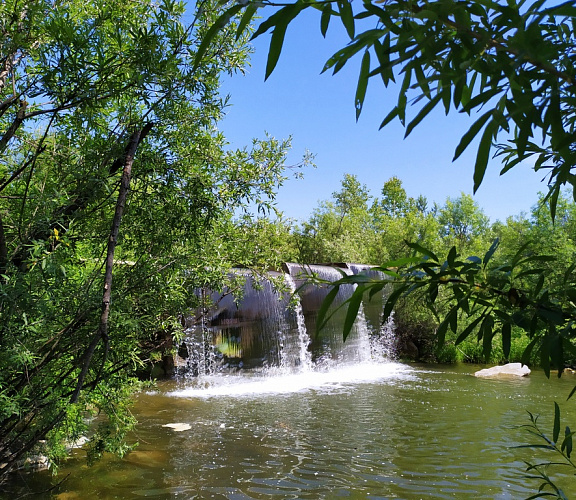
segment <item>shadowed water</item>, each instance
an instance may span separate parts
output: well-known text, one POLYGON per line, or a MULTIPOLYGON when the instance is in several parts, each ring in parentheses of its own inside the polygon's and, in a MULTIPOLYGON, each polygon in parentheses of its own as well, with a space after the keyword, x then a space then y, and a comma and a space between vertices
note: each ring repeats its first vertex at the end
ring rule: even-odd
MULTIPOLYGON (((363 363, 342 368, 304 373, 207 377, 193 381, 161 383, 157 391, 139 394, 134 412, 140 422, 135 438, 141 445, 123 460, 110 457, 91 468, 86 468, 81 450, 62 469, 57 479, 44 473, 22 477, 36 492, 34 498, 84 499, 192 498, 201 499, 374 499, 521 499, 537 491, 539 483, 524 478, 524 460, 549 457, 545 452, 512 448, 535 440, 517 425, 528 423, 527 410, 540 414, 543 426, 551 435, 554 398, 560 403, 564 413, 574 422, 573 403, 563 403, 576 381, 572 375, 547 380, 539 371, 519 380, 480 380, 471 375, 478 367, 467 365, 455 367, 427 367, 388 363, 363 363), (54 493, 38 493, 68 474, 72 474, 54 493), (171 423, 189 423, 190 429, 180 433, 162 426, 171 423)), ((572 475, 558 478, 568 495, 576 490, 576 480, 572 475)))

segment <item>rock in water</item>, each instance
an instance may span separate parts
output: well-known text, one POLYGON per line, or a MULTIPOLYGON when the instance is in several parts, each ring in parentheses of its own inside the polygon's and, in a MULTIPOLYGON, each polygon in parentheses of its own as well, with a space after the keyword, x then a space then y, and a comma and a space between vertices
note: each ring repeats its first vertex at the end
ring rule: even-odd
POLYGON ((163 427, 170 428, 174 430, 176 432, 180 432, 185 431, 191 429, 191 425, 186 423, 168 423, 170 424, 165 424, 161 426, 163 427))
POLYGON ((477 378, 478 377, 488 378, 495 377, 521 377, 528 376, 531 371, 527 366, 520 363, 510 363, 505 365, 500 366, 496 366, 489 368, 480 370, 474 373, 477 378))

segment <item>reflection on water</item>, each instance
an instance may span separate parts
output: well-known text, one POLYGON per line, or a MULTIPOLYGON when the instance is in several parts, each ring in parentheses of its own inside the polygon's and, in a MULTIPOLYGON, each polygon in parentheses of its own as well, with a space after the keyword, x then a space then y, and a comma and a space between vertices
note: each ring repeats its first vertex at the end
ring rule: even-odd
MULTIPOLYGON (((85 466, 80 452, 62 468, 61 475, 54 480, 46 473, 23 477, 33 489, 46 489, 70 472, 70 476, 55 493, 36 494, 35 498, 84 499, 190 498, 241 499, 364 499, 368 498, 439 499, 516 499, 528 497, 537 490, 538 483, 524 479, 524 461, 536 456, 532 450, 511 448, 530 441, 530 435, 517 427, 528 422, 526 410, 541 414, 544 428, 552 430, 553 400, 564 401, 576 381, 572 376, 548 380, 538 372, 522 380, 479 380, 471 375, 477 367, 417 367, 393 363, 377 365, 363 364, 337 370, 313 372, 289 376, 206 378, 187 384, 161 383, 157 392, 140 394, 135 409, 140 425, 134 438, 141 445, 123 460, 110 457, 90 469, 85 466), (188 423, 192 429, 180 432, 162 426, 171 423, 188 423)), ((564 476, 560 481, 568 493, 576 490, 576 479, 564 476)), ((568 404, 561 404, 564 414, 576 417, 568 404)))

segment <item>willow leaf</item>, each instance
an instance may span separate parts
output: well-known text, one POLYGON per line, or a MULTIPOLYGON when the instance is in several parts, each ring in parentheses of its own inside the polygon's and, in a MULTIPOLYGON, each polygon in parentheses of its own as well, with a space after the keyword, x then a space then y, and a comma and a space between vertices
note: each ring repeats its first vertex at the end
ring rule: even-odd
POLYGON ((320 308, 318 312, 317 321, 317 333, 319 333, 324 327, 329 318, 327 314, 331 306, 339 291, 339 286, 334 286, 327 295, 323 301, 320 308))
POLYGON ((266 81, 276 66, 282 49, 286 31, 289 23, 296 17, 303 7, 301 4, 297 3, 283 8, 282 11, 284 15, 280 18, 272 33, 265 72, 265 79, 266 81))
POLYGON ((240 4, 236 4, 224 12, 214 23, 208 30, 202 40, 198 48, 194 61, 194 71, 198 68, 208 48, 217 34, 227 25, 230 21, 244 6, 240 4))
POLYGON ((355 25, 353 12, 351 3, 347 0, 339 0, 337 3, 342 22, 347 32, 350 39, 353 39, 355 34, 355 25))
POLYGON ((406 129, 405 139, 411 132, 437 105, 441 98, 441 94, 436 94, 432 99, 427 102, 422 108, 416 116, 408 125, 406 129))
POLYGON ((511 346, 511 323, 504 323, 502 326, 502 345, 505 359, 509 357, 511 346))
POLYGON ((478 149, 476 161, 474 169, 474 186, 473 191, 475 194, 483 180, 488 163, 491 148, 496 125, 494 121, 491 121, 486 127, 482 136, 478 149))
POLYGON ((491 245, 490 249, 488 251, 485 255, 483 259, 483 263, 484 269, 486 266, 489 262, 496 251, 500 243, 499 238, 495 238, 491 245))
POLYGON ((399 110, 397 106, 396 105, 384 119, 380 125, 378 129, 382 129, 384 127, 391 121, 395 118, 399 116, 399 110))
POLYGON ((347 312, 344 323, 343 330, 343 339, 346 340, 349 335, 351 331, 358 314, 359 309, 362 302, 363 290, 363 286, 359 285, 354 292, 350 298, 348 302, 348 307, 347 312))
POLYGON ((370 62, 370 54, 369 50, 366 50, 363 55, 355 97, 356 121, 359 119, 362 109, 366 93, 369 78, 370 62))
POLYGON ((560 410, 559 406, 555 401, 554 404, 555 410, 554 414, 553 435, 553 443, 557 443, 559 437, 560 431, 560 410))
POLYGON ((321 20, 321 34, 325 39, 327 32, 331 18, 333 14, 331 3, 326 3, 322 9, 321 20))
POLYGON ((453 159, 454 162, 463 153, 482 128, 491 115, 491 110, 480 117, 469 129, 462 137, 456 149, 453 159))
POLYGON ((432 251, 425 248, 417 243, 408 242, 406 241, 407 246, 434 260, 436 262, 438 262, 438 258, 432 251))
POLYGON ((253 19, 254 15, 257 11, 258 7, 253 4, 248 4, 239 24, 236 33, 236 41, 240 38, 252 19, 253 19))

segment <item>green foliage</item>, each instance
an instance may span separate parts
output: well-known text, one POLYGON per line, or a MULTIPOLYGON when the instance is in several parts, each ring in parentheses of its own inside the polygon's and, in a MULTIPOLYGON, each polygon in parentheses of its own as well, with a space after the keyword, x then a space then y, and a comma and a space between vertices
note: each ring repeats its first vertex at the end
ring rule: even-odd
POLYGON ((573 442, 573 433, 568 426, 566 426, 560 442, 559 438, 561 437, 561 413, 559 404, 555 403, 553 430, 552 429, 552 439, 543 431, 538 423, 538 417, 529 412, 530 424, 523 426, 531 434, 539 439, 537 443, 527 445, 519 446, 519 448, 533 448, 547 450, 554 453, 556 457, 553 462, 548 460, 535 464, 526 462, 527 472, 526 478, 541 481, 541 483, 537 494, 530 496, 527 500, 547 497, 555 498, 559 500, 567 500, 567 496, 548 475, 547 470, 550 466, 562 466, 574 469, 576 465, 571 458, 573 442))
MULTIPOLYGON (((560 290, 552 291, 545 271, 539 266, 543 263, 554 261, 554 257, 531 254, 526 247, 520 247, 510 262, 493 264, 499 241, 495 240, 483 257, 473 256, 462 259, 455 247, 451 248, 445 260, 440 260, 435 253, 415 243, 408 244, 420 256, 387 263, 377 269, 391 277, 394 289, 388 298, 385 308, 385 318, 390 315, 400 297, 419 291, 425 297, 426 305, 439 322, 436 333, 438 345, 444 346, 449 331, 456 336, 455 347, 474 336, 482 345, 483 359, 490 359, 494 338, 500 333, 503 355, 506 360, 510 356, 512 328, 521 328, 530 340, 521 357, 525 363, 535 352, 540 353, 540 362, 548 376, 553 366, 561 375, 566 361, 576 353, 572 342, 575 336, 576 309, 569 294, 574 285, 571 266, 565 274, 560 290), (536 287, 525 287, 534 276, 537 281, 536 287), (466 319, 464 327, 458 327, 462 320, 466 319)), ((381 288, 383 281, 361 275, 345 277, 334 283, 335 289, 345 284, 355 283, 359 285, 348 302, 353 305, 365 293, 370 294, 381 288)))
POLYGON ((134 386, 132 374, 173 347, 173 338, 182 337, 181 315, 196 305, 195 287, 222 285, 228 268, 240 261, 265 267, 279 259, 272 251, 255 250, 260 232, 282 236, 282 223, 275 228, 260 221, 244 225, 253 236, 227 239, 236 211, 273 211, 275 194, 286 178, 284 164, 289 141, 255 140, 251 147, 232 152, 217 127, 227 101, 219 95, 219 75, 241 70, 247 58, 246 37, 234 22, 213 31, 211 27, 223 11, 218 2, 204 2, 194 18, 186 22, 184 3, 169 0, 157 2, 106 0, 57 2, 8 0, 0 5, 1 46, 0 55, 0 368, 0 471, 2 479, 45 439, 45 452, 54 459, 64 455, 69 444, 96 425, 89 448, 92 459, 106 452, 126 453, 125 434, 134 424, 127 403, 134 386))
POLYGON ((454 199, 448 198, 444 206, 437 209, 437 218, 441 228, 441 235, 446 241, 456 243, 460 251, 469 248, 474 239, 482 238, 487 234, 489 226, 489 220, 471 196, 463 193, 458 197, 454 199))
MULTIPOLYGON (((431 1, 393 0, 352 2, 299 0, 283 5, 260 24, 252 37, 272 32, 266 75, 272 72, 280 55, 285 33, 290 22, 307 8, 320 11, 320 31, 325 35, 332 18, 338 18, 351 41, 326 62, 324 69, 338 73, 353 57, 362 55, 354 102, 358 118, 362 109, 369 80, 381 79, 386 88, 398 79, 400 85, 396 105, 384 119, 382 126, 397 118, 406 127, 406 136, 437 106, 447 113, 453 110, 469 114, 482 113, 462 138, 455 152, 455 159, 477 139, 477 153, 474 171, 474 191, 481 185, 496 139, 504 133, 508 142, 495 147, 503 162, 503 173, 529 158, 535 169, 549 172, 549 199, 553 218, 556 210, 556 201, 564 184, 576 186, 571 170, 576 164, 573 148, 576 120, 573 103, 575 76, 572 48, 575 44, 575 28, 576 6, 571 2, 550 5, 545 1, 517 2, 437 0, 431 1), (414 117, 408 117, 408 102, 417 106, 414 117)), ((239 2, 221 16, 215 24, 221 26, 244 8, 243 22, 274 2, 239 2)))
POLYGON ((424 210, 425 200, 408 197, 397 178, 389 179, 383 189, 383 199, 373 198, 368 194, 367 186, 361 184, 355 176, 346 173, 342 181, 342 189, 332 194, 332 199, 321 203, 314 211, 309 220, 302 223, 295 233, 295 239, 298 249, 297 262, 358 262, 373 263, 401 257, 407 250, 404 240, 416 240, 431 243, 437 240, 438 226, 433 214, 424 210), (393 185, 398 189, 397 193, 391 194, 393 185), (397 200, 392 200, 392 196, 398 196, 397 200))
MULTIPOLYGON (((418 261, 408 258, 389 261, 379 269, 393 278, 395 285, 384 310, 388 316, 399 299, 416 292, 425 295, 427 305, 439 323, 436 333, 439 346, 444 346, 449 334, 456 336, 454 348, 475 337, 486 360, 491 356, 495 339, 499 337, 504 358, 511 357, 513 330, 521 329, 529 340, 521 359, 526 362, 537 352, 547 376, 553 366, 561 375, 565 361, 573 359, 576 311, 572 234, 563 231, 562 186, 570 185, 576 198, 574 139, 576 135, 575 73, 573 48, 576 44, 576 6, 573 1, 564 3, 480 0, 390 0, 353 2, 298 0, 282 5, 255 30, 254 37, 272 31, 266 76, 270 74, 279 58, 287 25, 304 10, 314 9, 320 12, 320 31, 325 36, 333 18, 338 18, 351 41, 328 60, 323 68, 338 73, 354 56, 362 57, 354 101, 357 119, 361 113, 370 79, 381 79, 385 87, 399 80, 397 103, 383 120, 382 127, 397 118, 406 129, 406 136, 435 108, 475 115, 476 119, 457 145, 454 158, 458 158, 473 142, 477 148, 473 177, 475 192, 483 181, 490 157, 495 149, 503 163, 502 174, 522 163, 528 163, 537 171, 545 171, 549 190, 542 201, 547 203, 552 220, 561 220, 559 227, 538 223, 538 214, 532 214, 535 221, 510 221, 509 227, 498 226, 495 231, 510 234, 513 225, 537 237, 536 244, 506 242, 501 256, 495 256, 498 239, 489 249, 470 245, 469 237, 487 224, 466 198, 459 205, 450 200, 440 225, 460 243, 444 250, 413 242, 408 245, 422 256, 418 261), (410 118, 408 102, 415 106, 415 115, 410 118), (464 251, 474 253, 464 260, 459 253, 464 251), (444 260, 437 257, 440 250, 447 254, 444 260), (504 135, 505 144, 495 144, 504 135)), ((382 282, 361 275, 341 278, 334 287, 355 283, 359 286, 348 302, 349 310, 344 332, 346 338, 361 296, 382 288, 382 282)), ((535 477, 543 480, 539 496, 566 497, 537 466, 535 477), (549 486, 554 492, 543 492, 549 486)), ((250 20, 259 10, 274 3, 262 1, 236 4, 223 17, 242 4, 250 20)), ((393 200, 403 200, 401 190, 391 184, 390 194, 393 200)), ((571 444, 571 433, 568 429, 563 454, 571 444)), ((554 444, 559 435, 555 427, 554 444)))

